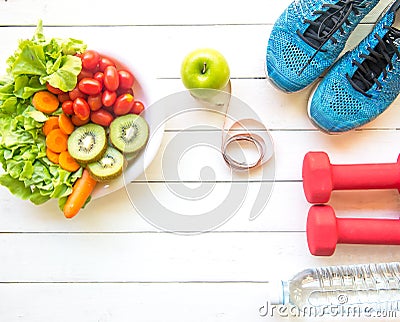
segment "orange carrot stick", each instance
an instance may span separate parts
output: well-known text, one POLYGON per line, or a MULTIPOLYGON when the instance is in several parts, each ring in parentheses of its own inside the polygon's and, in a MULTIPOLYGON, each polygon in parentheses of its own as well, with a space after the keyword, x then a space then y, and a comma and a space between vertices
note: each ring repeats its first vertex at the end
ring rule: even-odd
POLYGON ((87 169, 84 169, 81 178, 77 179, 77 180, 74 184, 72 193, 68 197, 63 209, 64 214, 66 218, 71 218, 78 214, 78 213, 87 200, 91 194, 96 185, 96 180, 93 179, 87 169))
POLYGON ((68 136, 64 133, 58 128, 51 131, 50 131, 46 137, 46 147, 53 151, 53 152, 60 153, 67 150, 68 144, 68 136))
POLYGON ((47 91, 40 91, 35 93, 32 99, 32 103, 35 108, 40 111, 47 114, 50 114, 57 110, 59 103, 57 96, 47 91))
POLYGON ((59 164, 63 169, 68 171, 73 172, 77 171, 80 167, 80 166, 76 161, 69 153, 68 151, 64 151, 59 154, 59 164))
POLYGON ((50 131, 54 129, 59 128, 58 116, 50 116, 45 122, 42 128, 43 133, 46 137, 50 131))

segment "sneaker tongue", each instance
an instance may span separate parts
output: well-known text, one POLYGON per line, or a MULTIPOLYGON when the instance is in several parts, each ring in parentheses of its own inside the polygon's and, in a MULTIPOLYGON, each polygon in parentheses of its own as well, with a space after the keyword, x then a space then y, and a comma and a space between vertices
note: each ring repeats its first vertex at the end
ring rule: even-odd
POLYGON ((331 14, 330 9, 314 21, 316 24, 311 25, 304 31, 304 37, 309 41, 309 45, 316 49, 317 49, 326 41, 326 37, 329 33, 335 26, 334 20, 328 19, 331 14))

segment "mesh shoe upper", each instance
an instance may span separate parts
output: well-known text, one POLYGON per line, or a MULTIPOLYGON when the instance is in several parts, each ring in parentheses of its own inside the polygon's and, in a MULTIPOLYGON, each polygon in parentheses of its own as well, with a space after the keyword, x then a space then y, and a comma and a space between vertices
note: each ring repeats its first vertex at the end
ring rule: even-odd
POLYGON ((343 56, 331 69, 320 83, 309 101, 309 115, 312 121, 321 129, 328 132, 344 132, 359 127, 374 119, 386 109, 396 98, 400 92, 400 63, 399 59, 400 31, 392 27, 396 12, 400 1, 397 0, 395 5, 379 20, 370 34, 354 49, 343 56))
POLYGON ((294 0, 281 15, 275 23, 268 42, 266 62, 266 69, 269 79, 278 87, 287 92, 293 92, 303 89, 317 79, 326 69, 332 65, 343 49, 350 33, 372 8, 377 4, 379 0, 294 0))

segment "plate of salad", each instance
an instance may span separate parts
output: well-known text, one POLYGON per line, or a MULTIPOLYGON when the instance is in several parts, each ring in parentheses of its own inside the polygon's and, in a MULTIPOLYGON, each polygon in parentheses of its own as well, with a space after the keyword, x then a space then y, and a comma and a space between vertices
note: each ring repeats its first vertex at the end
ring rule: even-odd
POLYGON ((44 36, 42 23, 40 21, 32 38, 20 41, 16 50, 7 60, 7 68, 4 76, 0 78, 0 161, 2 168, 0 183, 16 196, 38 205, 57 198, 59 208, 67 218, 72 218, 93 199, 99 198, 119 189, 142 174, 155 156, 161 143, 163 133, 161 112, 147 108, 155 101, 150 79, 133 66, 130 61, 124 60, 113 53, 103 49, 89 49, 84 41, 71 38, 64 39, 54 38, 49 39, 44 36))

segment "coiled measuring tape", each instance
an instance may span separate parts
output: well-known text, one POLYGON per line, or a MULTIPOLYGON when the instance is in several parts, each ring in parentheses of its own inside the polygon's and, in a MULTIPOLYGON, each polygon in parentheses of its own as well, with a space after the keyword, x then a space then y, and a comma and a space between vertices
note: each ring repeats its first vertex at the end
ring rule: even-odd
MULTIPOLYGON (((230 80, 227 85, 222 91, 218 91, 202 89, 202 98, 198 99, 209 108, 217 108, 219 112, 225 115, 224 120, 221 152, 224 159, 228 166, 235 170, 250 170, 259 167, 267 162, 272 158, 274 151, 273 142, 269 132, 256 113, 250 107, 240 100, 236 99, 232 99, 230 80), (237 159, 230 151, 232 146, 236 145, 240 146, 242 142, 251 143, 257 152, 257 158, 251 161, 237 159)), ((246 152, 246 149, 242 147, 243 156, 246 152)))

